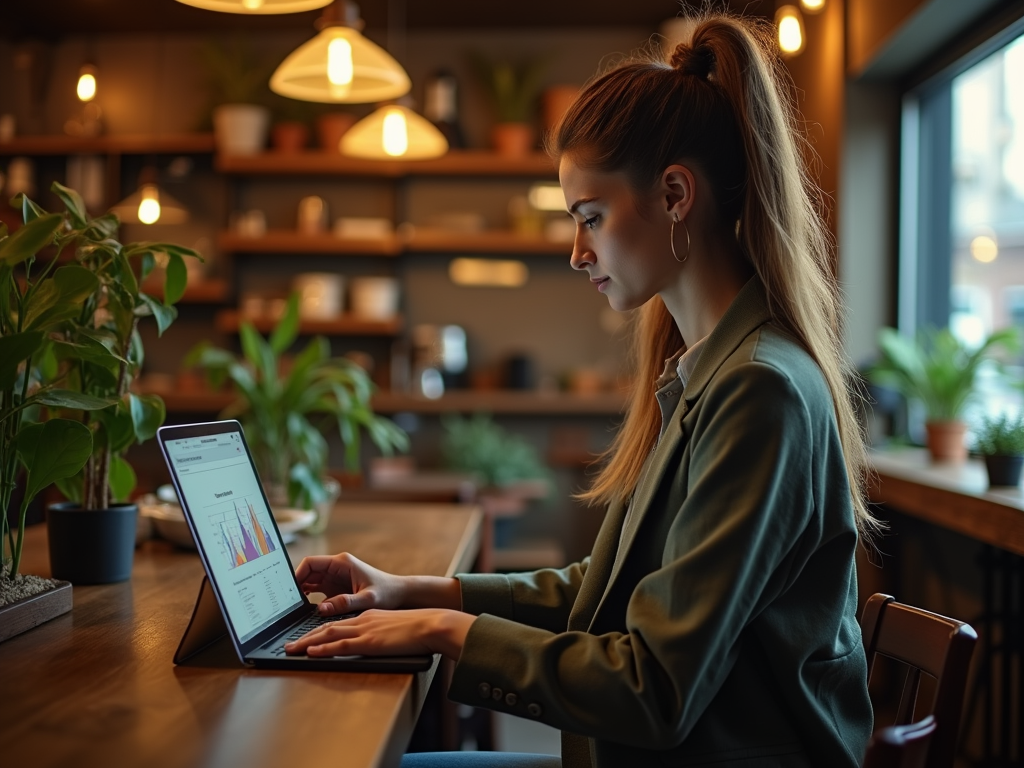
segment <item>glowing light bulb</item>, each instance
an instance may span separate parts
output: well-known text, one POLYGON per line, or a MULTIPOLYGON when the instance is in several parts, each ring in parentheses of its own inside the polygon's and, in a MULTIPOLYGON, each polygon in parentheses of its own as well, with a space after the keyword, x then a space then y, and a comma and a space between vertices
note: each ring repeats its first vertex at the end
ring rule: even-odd
POLYGON ((331 40, 328 47, 327 73, 331 95, 336 98, 343 98, 348 92, 352 83, 354 74, 352 47, 347 39, 339 37, 331 40))
POLYGON ((973 258, 982 263, 990 263, 996 260, 998 256, 998 244, 994 237, 986 235, 978 235, 970 242, 970 251, 973 258))
POLYGON ((257 10, 263 6, 263 0, 243 0, 243 7, 247 10, 257 10))
POLYGON ((91 100, 95 97, 97 89, 97 83, 95 75, 95 68, 90 65, 86 65, 81 68, 77 86, 77 95, 80 101, 87 102, 91 100))
POLYGON ((801 5, 806 12, 813 14, 820 12, 825 7, 825 0, 801 0, 801 5))
POLYGON ((159 201, 159 194, 155 185, 145 185, 142 189, 142 198, 139 205, 138 212, 139 221, 145 224, 153 224, 159 220, 161 213, 161 207, 159 201))
POLYGON ((382 144, 385 153, 393 157, 403 156, 408 150, 408 131, 405 116, 400 109, 392 109, 384 116, 382 134, 382 144))
POLYGON ((802 22, 798 9, 790 4, 779 8, 776 14, 776 19, 778 42, 781 52, 785 55, 794 55, 802 51, 804 44, 804 35, 802 22))

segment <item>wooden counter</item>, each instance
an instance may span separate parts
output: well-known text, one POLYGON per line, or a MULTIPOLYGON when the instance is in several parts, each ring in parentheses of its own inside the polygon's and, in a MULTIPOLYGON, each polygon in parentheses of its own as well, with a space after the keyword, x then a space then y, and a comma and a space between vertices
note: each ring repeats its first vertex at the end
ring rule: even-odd
MULTIPOLYGON (((329 765, 357 768, 398 765, 436 667, 416 675, 244 670, 231 653, 200 666, 174 667, 171 658, 187 623, 201 583, 202 567, 195 553, 150 540, 137 549, 132 579, 121 584, 74 588, 74 610, 0 645, 0 765, 39 768, 75 766, 146 766, 150 768, 246 768, 329 765)), ((346 550, 391 572, 448 575, 469 569, 477 552, 481 515, 475 508, 456 505, 338 505, 325 536, 301 539, 288 549, 294 564, 304 556, 346 550)), ((49 575, 44 525, 28 532, 22 572, 49 575)))
POLYGON ((971 459, 962 464, 932 463, 925 449, 903 448, 871 452, 871 460, 875 475, 869 487, 871 501, 889 506, 899 511, 1019 555, 1024 555, 1024 493, 1020 487, 989 489, 985 467, 980 459, 971 459))

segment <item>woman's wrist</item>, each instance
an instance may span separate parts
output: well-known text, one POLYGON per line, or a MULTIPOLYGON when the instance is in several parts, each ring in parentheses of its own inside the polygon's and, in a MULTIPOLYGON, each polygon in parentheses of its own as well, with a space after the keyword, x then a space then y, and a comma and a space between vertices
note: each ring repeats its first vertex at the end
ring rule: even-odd
POLYGON ((471 626, 477 617, 455 610, 434 610, 425 644, 434 652, 441 654, 454 661, 459 659, 471 626))
POLYGON ((462 608, 461 587, 459 581, 453 578, 430 576, 404 576, 402 608, 437 608, 460 612, 462 608))

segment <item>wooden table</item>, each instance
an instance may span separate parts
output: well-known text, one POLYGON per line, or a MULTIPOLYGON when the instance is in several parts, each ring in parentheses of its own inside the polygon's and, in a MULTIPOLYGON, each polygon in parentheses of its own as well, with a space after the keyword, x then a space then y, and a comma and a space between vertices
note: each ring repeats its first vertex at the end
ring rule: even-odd
POLYGON ((871 501, 887 505, 899 511, 1019 555, 1024 555, 1024 492, 1020 487, 989 489, 984 464, 976 458, 961 464, 932 463, 925 449, 903 448, 872 452, 870 457, 875 476, 869 487, 871 501))
MULTIPOLYGON (((74 588, 74 610, 0 645, 0 764, 14 768, 114 766, 241 768, 329 765, 355 768, 398 765, 436 668, 416 675, 244 670, 230 653, 203 666, 174 667, 172 657, 191 613, 203 572, 196 554, 150 540, 137 549, 132 579, 121 584, 74 588)), ((331 553, 345 549, 391 572, 448 575, 469 569, 477 553, 481 516, 477 508, 455 505, 341 505, 337 507, 325 536, 301 539, 288 548, 294 564, 305 555, 331 553)), ((44 525, 28 531, 22 571, 48 575, 44 525)))

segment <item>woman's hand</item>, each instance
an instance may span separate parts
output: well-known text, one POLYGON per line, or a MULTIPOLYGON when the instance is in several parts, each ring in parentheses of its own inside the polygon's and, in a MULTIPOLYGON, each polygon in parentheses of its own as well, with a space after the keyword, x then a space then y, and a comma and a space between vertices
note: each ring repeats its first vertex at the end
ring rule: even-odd
POLYGON ((332 556, 316 556, 303 558, 296 570, 296 579, 305 594, 321 592, 327 597, 319 604, 319 614, 324 615, 344 614, 375 608, 397 608, 404 602, 403 577, 393 575, 374 568, 346 552, 332 556))
POLYGON ((457 611, 442 609, 417 609, 400 611, 368 610, 358 616, 328 623, 285 645, 286 653, 320 657, 340 655, 411 655, 439 653, 457 661, 470 627, 476 617, 457 611))
POLYGON ((319 614, 327 616, 345 614, 372 609, 431 608, 461 609, 461 591, 457 579, 426 576, 399 576, 387 573, 368 565, 349 553, 343 553, 332 556, 316 556, 303 558, 296 570, 296 579, 305 594, 321 592, 327 597, 319 604, 319 614))

